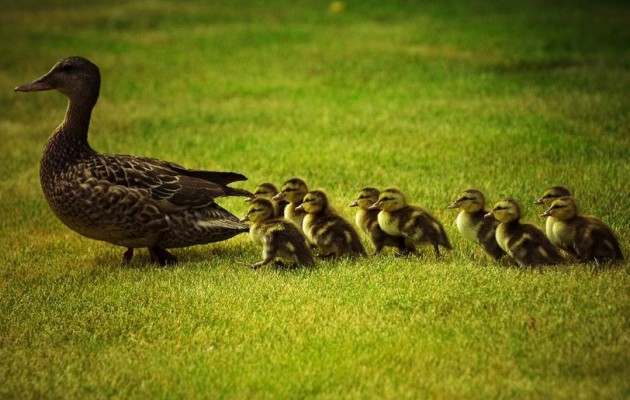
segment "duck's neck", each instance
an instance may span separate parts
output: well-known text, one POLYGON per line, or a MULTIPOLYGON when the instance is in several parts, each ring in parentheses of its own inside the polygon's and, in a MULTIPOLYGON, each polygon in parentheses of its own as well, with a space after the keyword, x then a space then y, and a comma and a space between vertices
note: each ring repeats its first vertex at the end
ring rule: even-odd
POLYGON ((88 139, 88 133, 92 110, 96 102, 95 99, 80 100, 70 98, 64 119, 51 136, 46 146, 42 163, 44 163, 47 158, 58 162, 72 163, 84 159, 93 155, 95 151, 89 146, 88 139))

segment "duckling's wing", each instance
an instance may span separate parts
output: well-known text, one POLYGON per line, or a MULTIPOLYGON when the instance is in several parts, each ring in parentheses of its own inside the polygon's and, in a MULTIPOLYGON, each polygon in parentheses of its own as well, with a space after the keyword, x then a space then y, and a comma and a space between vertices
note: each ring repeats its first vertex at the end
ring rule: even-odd
POLYGON ((213 203, 215 198, 230 195, 242 195, 246 196, 250 193, 240 189, 236 189, 198 177, 182 173, 186 171, 183 167, 173 167, 174 164, 153 159, 122 155, 104 155, 91 160, 85 169, 93 176, 99 179, 128 188, 148 190, 152 199, 158 201, 166 207, 181 208, 190 208, 205 207, 213 203))

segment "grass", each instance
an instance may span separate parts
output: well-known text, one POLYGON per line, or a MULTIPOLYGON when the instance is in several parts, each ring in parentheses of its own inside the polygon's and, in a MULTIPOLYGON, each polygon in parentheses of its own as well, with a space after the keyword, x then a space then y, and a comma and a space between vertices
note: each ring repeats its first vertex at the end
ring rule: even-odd
MULTIPOLYGON (((563 184, 573 189, 584 211, 599 216, 615 230, 626 254, 630 245, 627 183, 630 177, 628 16, 630 9, 621 2, 426 1, 348 2, 342 15, 328 15, 325 1, 143 2, 58 0, 1 2, 0 108, 0 168, 0 397, 5 398, 592 398, 626 399, 630 394, 630 279, 627 262, 610 269, 586 264, 526 270, 494 264, 458 235, 454 226, 455 213, 445 209, 462 189, 473 186, 484 190, 491 202, 509 196, 523 202, 527 221, 543 226, 533 202, 548 185, 563 184), (40 76, 60 58, 73 54, 85 55, 100 66, 104 81, 89 133, 92 146, 100 151, 154 156, 197 168, 240 171, 250 178, 242 187, 301 175, 313 187, 324 188, 340 212, 352 219, 348 204, 362 186, 399 186, 413 202, 430 209, 445 225, 455 249, 437 262, 427 250, 420 257, 394 258, 390 253, 360 261, 321 262, 314 270, 290 272, 269 268, 253 272, 246 267, 261 256, 245 235, 218 244, 175 250, 182 264, 166 270, 151 266, 142 250, 129 267, 119 264, 123 249, 82 238, 57 221, 45 203, 38 182, 38 162, 46 136, 62 118, 66 98, 56 93, 15 95, 10 88, 40 76)), ((239 216, 247 210, 241 199, 227 199, 220 202, 239 216)))

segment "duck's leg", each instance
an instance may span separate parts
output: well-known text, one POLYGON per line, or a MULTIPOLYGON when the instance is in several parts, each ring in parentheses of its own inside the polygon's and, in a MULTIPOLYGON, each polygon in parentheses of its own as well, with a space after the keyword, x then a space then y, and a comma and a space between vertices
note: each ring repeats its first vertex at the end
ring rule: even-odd
POLYGON ((149 247, 149 251, 152 261, 157 264, 161 266, 172 265, 177 262, 177 258, 165 249, 158 246, 149 247))
POLYGON ((123 257, 123 262, 126 262, 124 263, 129 264, 134 254, 134 249, 130 247, 124 252, 123 257))

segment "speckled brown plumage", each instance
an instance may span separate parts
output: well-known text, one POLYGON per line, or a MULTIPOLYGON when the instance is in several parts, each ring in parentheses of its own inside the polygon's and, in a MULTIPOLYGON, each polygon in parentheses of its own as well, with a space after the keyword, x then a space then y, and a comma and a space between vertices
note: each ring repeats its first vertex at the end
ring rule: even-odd
POLYGON ((247 179, 239 173, 191 170, 177 164, 146 157, 101 154, 92 149, 87 141, 91 112, 97 101, 100 88, 100 73, 96 65, 81 57, 70 57, 59 62, 45 75, 32 83, 16 87, 16 91, 26 92, 57 89, 70 99, 64 120, 53 132, 45 147, 40 166, 40 181, 46 200, 59 219, 70 228, 87 237, 126 247, 125 260, 131 260, 134 248, 147 247, 154 262, 164 265, 176 262, 176 258, 164 249, 221 241, 248 230, 247 225, 240 223, 236 217, 215 203, 215 198, 223 196, 251 196, 250 192, 229 187, 230 183, 247 179))

